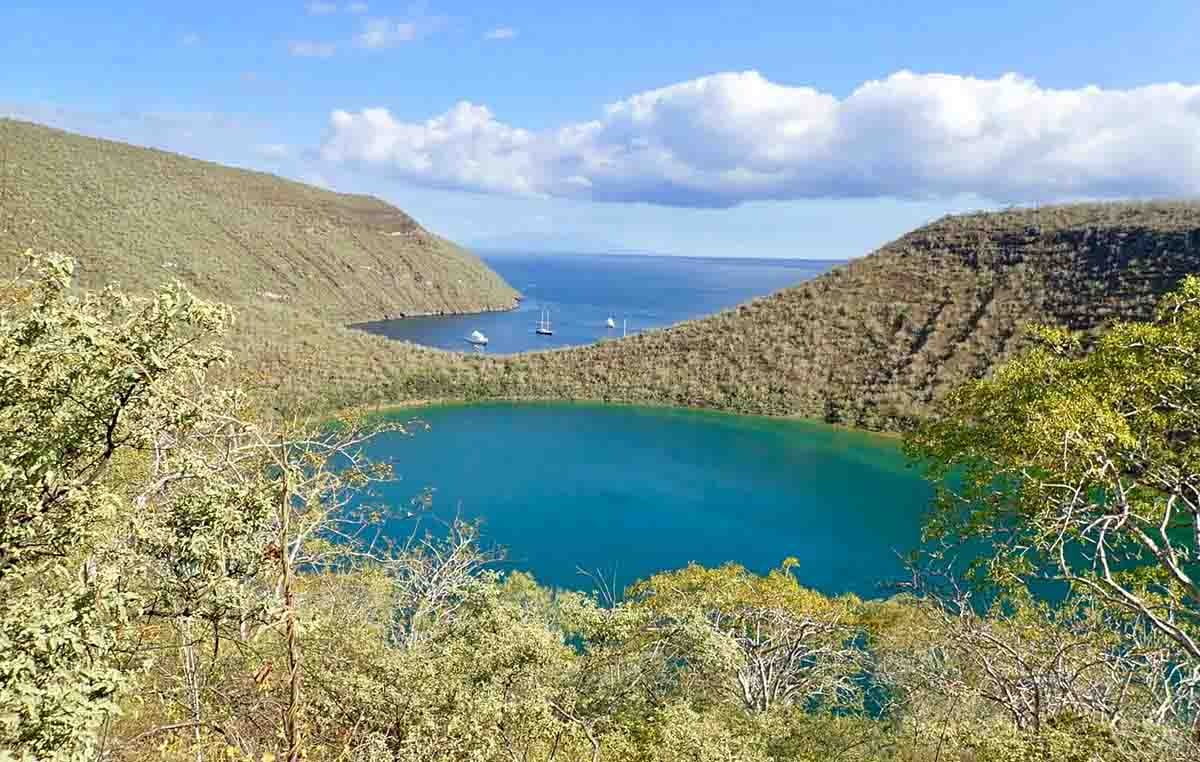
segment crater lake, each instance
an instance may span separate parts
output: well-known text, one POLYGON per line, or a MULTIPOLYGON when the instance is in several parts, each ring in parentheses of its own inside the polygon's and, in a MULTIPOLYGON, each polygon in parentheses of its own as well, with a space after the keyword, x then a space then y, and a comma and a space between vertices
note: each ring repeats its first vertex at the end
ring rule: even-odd
POLYGON ((369 444, 369 456, 393 463, 398 479, 381 485, 372 501, 403 509, 426 488, 433 490, 432 509, 413 519, 391 518, 384 531, 397 540, 428 531, 439 535, 455 517, 482 522, 483 541, 507 549, 503 568, 524 570, 550 586, 590 589, 594 584, 585 573, 598 574, 619 589, 654 572, 695 562, 712 566, 731 561, 763 573, 789 557, 797 557, 799 581, 824 592, 879 596, 904 575, 899 556, 918 544, 920 523, 932 489, 907 462, 897 440, 806 421, 751 417, 691 410, 579 403, 487 403, 437 406, 388 412, 392 420, 415 421, 410 435, 384 434, 369 444))

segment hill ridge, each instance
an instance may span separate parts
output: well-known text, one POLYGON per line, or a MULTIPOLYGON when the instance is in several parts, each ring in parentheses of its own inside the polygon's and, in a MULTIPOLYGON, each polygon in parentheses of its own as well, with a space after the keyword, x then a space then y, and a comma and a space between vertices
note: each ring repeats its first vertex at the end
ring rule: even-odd
POLYGON ((874 429, 896 429, 932 411, 937 399, 963 380, 986 374, 1025 345, 1027 326, 1039 321, 1094 332, 1115 319, 1147 319, 1159 296, 1186 274, 1200 272, 1200 200, 1071 204, 947 215, 814 279, 705 318, 586 347, 502 357, 428 349, 351 330, 347 325, 407 314, 511 308, 517 294, 477 258, 421 228, 409 215, 373 197, 333 193, 275 177, 0 119, 8 170, 0 171, 0 219, 19 222, 0 232, 0 266, 8 271, 23 248, 57 249, 81 260, 81 285, 94 288, 116 279, 134 291, 145 291, 177 276, 201 295, 231 304, 239 315, 233 338, 239 370, 262 380, 291 405, 318 411, 351 404, 439 399, 564 399, 678 405, 746 413, 808 417, 874 429))
POLYGON ((343 324, 416 312, 468 312, 512 308, 517 293, 473 254, 425 230, 408 214, 375 197, 329 191, 259 171, 235 168, 154 149, 75 134, 27 122, 0 118, 0 217, 1 269, 12 272, 15 258, 25 247, 59 251, 80 261, 80 284, 91 289, 116 280, 133 290, 147 290, 174 276, 205 297, 239 306, 265 302, 287 302, 318 317, 343 324))
POLYGON ((931 412, 936 401, 957 383, 986 374, 1026 344, 1025 330, 1034 323, 1049 323, 1092 332, 1117 319, 1137 320, 1151 317, 1157 298, 1187 274, 1200 272, 1200 201, 1073 204, 945 216, 821 276, 717 314, 598 345, 489 359, 470 358, 456 374, 400 373, 392 397, 401 399, 440 396, 491 397, 600 400, 713 408, 745 413, 809 417, 874 429, 897 429, 931 412))

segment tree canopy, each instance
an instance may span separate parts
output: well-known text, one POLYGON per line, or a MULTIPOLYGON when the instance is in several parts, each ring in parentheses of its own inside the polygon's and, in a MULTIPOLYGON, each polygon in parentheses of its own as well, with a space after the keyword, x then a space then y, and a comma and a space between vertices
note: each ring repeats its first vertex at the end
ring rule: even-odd
POLYGON ((399 423, 350 416, 318 423, 288 419, 212 373, 227 357, 220 343, 232 315, 174 285, 146 297, 75 291, 68 259, 38 255, 20 276, 0 286, 0 762, 178 760, 412 762, 422 761, 821 762, 1195 760, 1196 686, 1197 399, 1200 281, 1188 280, 1151 325, 1118 325, 1093 346, 1048 329, 1039 348, 952 396, 942 417, 909 442, 943 485, 927 533, 934 543, 965 543, 977 556, 976 579, 993 587, 990 605, 923 586, 885 601, 829 596, 799 584, 792 558, 769 570, 694 565, 653 575, 623 591, 550 591, 525 574, 496 566, 501 554, 480 544, 478 527, 460 521, 397 545, 374 542, 376 516, 349 510, 391 468, 365 459, 362 444, 380 432, 406 433, 399 423), (1045 576, 1069 582, 1073 592, 1063 601, 1038 600, 1026 586, 1045 576))

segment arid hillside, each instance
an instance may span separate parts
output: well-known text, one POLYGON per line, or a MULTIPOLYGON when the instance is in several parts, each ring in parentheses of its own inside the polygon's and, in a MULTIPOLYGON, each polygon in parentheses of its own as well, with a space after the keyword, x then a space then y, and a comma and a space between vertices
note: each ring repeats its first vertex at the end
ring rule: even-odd
POLYGON ((392 397, 455 396, 535 397, 612 400, 718 408, 743 412, 811 417, 870 428, 897 429, 910 417, 925 415, 936 398, 959 381, 985 374, 1023 345, 1029 325, 1043 322, 1083 330, 1098 330, 1111 320, 1147 318, 1159 295, 1188 273, 1200 272, 1200 202, 1071 205, 946 217, 814 280, 711 317, 597 346, 482 361, 434 376, 417 367, 401 373, 392 397))
POLYGON ((14 272, 26 247, 69 253, 81 262, 80 285, 93 289, 114 281, 137 293, 177 278, 202 296, 233 305, 239 317, 231 342, 240 371, 291 405, 318 411, 349 404, 435 399, 579 399, 693 406, 762 414, 802 416, 876 429, 896 429, 929 412, 931 403, 959 381, 985 374, 1024 345, 1028 326, 1043 322, 1091 332, 1116 319, 1148 318, 1159 295, 1188 273, 1200 272, 1200 202, 1085 204, 948 216, 809 282, 710 317, 590 347, 499 357, 425 349, 345 328, 350 323, 424 312, 460 312, 511 307, 516 293, 476 257, 422 229, 408 215, 374 198, 337 194, 270 176, 0 119, 0 272, 14 272))
POLYGON ((0 270, 11 272, 24 248, 59 251, 80 261, 80 284, 91 289, 115 281, 136 292, 176 277, 201 295, 239 306, 278 303, 339 324, 419 312, 467 312, 511 307, 516 293, 474 255, 426 231, 405 213, 373 197, 339 194, 262 173, 240 170, 159 151, 76 135, 25 122, 0 119, 0 270))
POLYGON ((423 229, 406 213, 374 198, 336 193, 262 173, 235 169, 174 154, 76 135, 26 122, 0 119, 0 276, 10 277, 22 267, 24 250, 57 251, 77 259, 80 287, 94 290, 114 282, 131 293, 144 293, 177 279, 199 296, 231 305, 238 315, 229 343, 235 354, 236 372, 250 375, 251 384, 276 390, 282 400, 318 410, 367 396, 416 350, 344 327, 349 323, 417 313, 468 312, 511 308, 517 293, 473 254, 423 229))

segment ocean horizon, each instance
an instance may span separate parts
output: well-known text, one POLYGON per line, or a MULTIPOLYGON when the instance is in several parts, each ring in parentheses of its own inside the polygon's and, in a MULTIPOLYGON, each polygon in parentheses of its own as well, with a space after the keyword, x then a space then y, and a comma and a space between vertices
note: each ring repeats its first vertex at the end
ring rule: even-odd
POLYGON ((493 250, 475 252, 524 297, 514 311, 410 317, 357 324, 353 327, 395 339, 448 350, 472 351, 466 338, 476 330, 488 337, 486 352, 504 354, 584 345, 630 333, 641 332, 711 315, 816 277, 847 260, 611 253, 527 252, 516 250, 493 250), (544 309, 548 314, 552 336, 534 333, 544 309), (611 317, 615 327, 606 325, 611 317))

